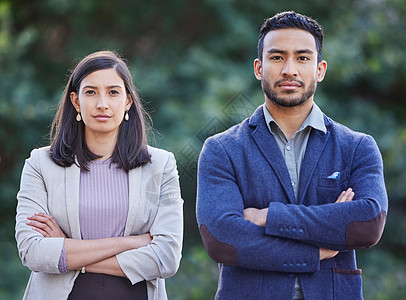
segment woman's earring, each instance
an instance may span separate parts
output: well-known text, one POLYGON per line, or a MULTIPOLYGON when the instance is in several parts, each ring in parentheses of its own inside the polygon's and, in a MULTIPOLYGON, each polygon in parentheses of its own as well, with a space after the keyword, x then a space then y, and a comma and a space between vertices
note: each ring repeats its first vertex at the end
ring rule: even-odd
POLYGON ((129 119, 128 109, 125 114, 125 117, 124 117, 126 121, 130 120, 129 119))
POLYGON ((76 117, 77 122, 80 122, 82 120, 79 109, 78 112, 78 113, 76 117))

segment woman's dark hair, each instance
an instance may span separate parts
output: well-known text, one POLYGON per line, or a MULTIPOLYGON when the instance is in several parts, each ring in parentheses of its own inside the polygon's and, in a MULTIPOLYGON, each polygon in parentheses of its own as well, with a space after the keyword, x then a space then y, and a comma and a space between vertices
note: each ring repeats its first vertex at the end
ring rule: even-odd
POLYGON ((128 171, 143 165, 151 161, 147 148, 147 121, 148 115, 144 110, 134 85, 131 74, 125 62, 116 53, 109 51, 99 51, 91 54, 82 59, 72 71, 60 101, 57 112, 51 125, 50 138, 51 143, 50 152, 51 159, 57 164, 64 167, 70 166, 74 163, 78 164, 82 170, 88 170, 88 162, 101 157, 88 149, 85 139, 84 130, 85 123, 76 121, 77 112, 71 102, 70 95, 72 92, 79 93, 80 85, 83 79, 88 75, 99 70, 110 69, 114 69, 119 77, 123 80, 127 94, 131 96, 133 103, 128 111, 129 121, 124 121, 120 124, 117 143, 114 151, 112 155, 112 163, 118 164, 118 167, 128 171))
POLYGON ((323 39, 324 35, 321 26, 314 19, 300 14, 293 11, 288 11, 286 12, 279 13, 272 17, 267 19, 261 27, 258 42, 258 57, 260 61, 262 61, 263 55, 263 47, 264 39, 267 33, 274 30, 281 29, 293 28, 305 30, 313 35, 315 39, 316 47, 318 54, 318 62, 322 61, 322 51, 323 39))

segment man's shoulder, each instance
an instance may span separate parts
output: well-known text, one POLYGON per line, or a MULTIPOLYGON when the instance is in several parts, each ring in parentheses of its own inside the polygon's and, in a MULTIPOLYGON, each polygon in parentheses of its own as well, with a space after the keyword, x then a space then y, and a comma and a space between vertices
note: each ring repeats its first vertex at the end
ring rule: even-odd
POLYGON ((251 132, 249 124, 249 117, 240 123, 234 125, 222 132, 216 134, 210 137, 206 140, 205 144, 210 143, 216 142, 220 144, 224 147, 230 145, 235 145, 246 141, 251 132))
POLYGON ((259 122, 264 121, 264 118, 262 110, 262 106, 261 104, 251 116, 241 121, 241 122, 230 127, 224 131, 216 134, 208 138, 206 142, 215 140, 222 144, 223 143, 229 144, 231 142, 233 144, 242 142, 245 143, 259 122))
POLYGON ((336 121, 325 115, 324 117, 327 130, 334 134, 337 134, 345 136, 352 136, 355 138, 361 138, 368 135, 368 134, 352 129, 349 127, 343 124, 336 121))
POLYGON ((342 142, 343 146, 347 145, 352 146, 355 144, 359 144, 362 140, 366 144, 372 145, 376 145, 375 139, 370 135, 366 133, 354 130, 343 124, 333 120, 325 115, 325 122, 328 133, 329 132, 333 139, 342 142))

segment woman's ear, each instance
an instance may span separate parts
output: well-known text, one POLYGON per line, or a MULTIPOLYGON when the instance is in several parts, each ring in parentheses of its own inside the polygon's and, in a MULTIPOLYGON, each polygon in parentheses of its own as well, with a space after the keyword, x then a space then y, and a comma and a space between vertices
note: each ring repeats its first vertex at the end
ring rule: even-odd
POLYGON ((71 102, 75 109, 75 110, 79 112, 80 110, 79 97, 78 99, 77 93, 73 92, 71 92, 70 97, 71 102))
POLYGON ((133 100, 130 94, 127 94, 126 109, 128 111, 133 103, 133 100))

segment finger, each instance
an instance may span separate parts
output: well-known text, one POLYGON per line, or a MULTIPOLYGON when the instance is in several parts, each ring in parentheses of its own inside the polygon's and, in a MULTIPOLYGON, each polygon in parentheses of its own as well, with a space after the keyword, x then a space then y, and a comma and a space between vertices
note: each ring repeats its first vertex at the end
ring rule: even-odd
POLYGON ((59 228, 55 220, 52 216, 42 213, 36 213, 34 216, 28 217, 28 219, 42 223, 47 224, 47 225, 51 230, 55 230, 55 228, 59 228))
POLYGON ((38 213, 35 214, 35 215, 45 221, 53 224, 56 224, 56 222, 54 218, 53 217, 53 216, 40 212, 38 213))
POLYGON ((28 217, 28 219, 37 221, 43 223, 51 222, 49 220, 49 219, 44 216, 37 214, 34 215, 30 217, 28 217))
POLYGON ((348 188, 348 189, 342 192, 339 196, 336 202, 337 203, 339 203, 351 201, 354 195, 352 188, 348 188))
POLYGON ((340 203, 344 201, 342 200, 345 193, 345 191, 342 191, 338 198, 337 197, 336 203, 340 203))
POLYGON ((343 199, 345 203, 346 202, 352 201, 354 194, 354 193, 351 188, 349 188, 345 191, 343 199))
POLYGON ((33 227, 33 230, 39 233, 45 237, 50 237, 48 233, 40 229, 33 227))
POLYGON ((60 230, 59 229, 59 226, 56 221, 54 217, 50 215, 43 213, 39 213, 38 215, 42 217, 45 222, 47 223, 51 230, 56 231, 60 230))
POLYGON ((48 234, 52 231, 50 227, 45 223, 40 222, 36 221, 26 221, 27 225, 28 225, 41 230, 47 233, 48 234))

